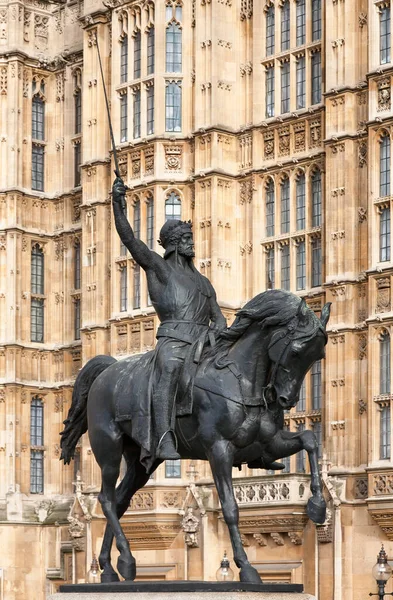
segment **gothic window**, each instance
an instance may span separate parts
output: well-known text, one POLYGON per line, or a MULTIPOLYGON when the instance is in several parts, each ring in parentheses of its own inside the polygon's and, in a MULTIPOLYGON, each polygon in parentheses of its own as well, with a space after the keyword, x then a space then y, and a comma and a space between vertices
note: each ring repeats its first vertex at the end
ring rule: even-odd
POLYGON ((290 62, 284 62, 281 67, 281 113, 285 113, 289 112, 290 108, 290 62))
POLYGON ((388 331, 381 336, 379 344, 380 344, 380 377, 379 394, 390 394, 391 381, 390 368, 391 355, 390 340, 390 336, 388 331))
POLYGON ((289 50, 290 45, 290 4, 289 0, 285 0, 282 6, 281 15, 281 51, 289 50))
POLYGON ((81 154, 81 143, 75 143, 74 146, 74 187, 77 187, 81 185, 81 161, 82 163, 81 154))
POLYGON ((299 412, 304 412, 306 409, 306 384, 305 380, 304 380, 301 386, 299 394, 299 399, 296 406, 296 411, 299 412))
POLYGON ((80 333, 81 325, 81 301, 78 297, 74 301, 74 339, 76 340, 80 340, 81 338, 81 331, 80 333))
POLYGON ((274 94, 275 89, 274 80, 274 66, 269 66, 266 70, 266 118, 273 117, 274 115, 274 101, 275 103, 274 94))
POLYGON ((151 26, 147 34, 147 74, 150 75, 154 73, 155 67, 155 31, 154 26, 151 26))
POLYGON ((42 98, 38 96, 34 96, 32 103, 32 139, 37 140, 44 141, 45 137, 45 104, 42 98))
POLYGON ((152 251, 154 248, 154 200, 151 196, 147 203, 147 226, 146 235, 147 245, 152 251))
POLYGON ((147 102, 147 135, 154 134, 154 86, 150 86, 147 90, 146 100, 147 102))
POLYGON ((300 46, 305 44, 306 38, 306 11, 305 0, 297 0, 296 5, 296 46, 300 46))
POLYGON ((133 308, 135 309, 139 309, 140 307, 140 266, 136 264, 134 268, 133 283, 133 308))
POLYGON ((290 290, 290 260, 289 245, 283 245, 281 252, 281 288, 288 291, 290 290))
POLYGON ((314 422, 312 426, 312 430, 316 438, 318 450, 318 460, 322 460, 322 423, 319 421, 315 422, 314 422))
POLYGON ((81 246, 79 241, 75 244, 74 251, 74 286, 75 290, 79 290, 81 287, 81 246))
POLYGON ((312 0, 312 41, 317 41, 321 39, 322 33, 322 19, 321 0, 312 0))
POLYGON ((120 312, 124 312, 127 311, 128 297, 128 291, 127 270, 127 266, 125 265, 120 268, 120 312))
POLYGON ((274 182, 270 179, 267 185, 266 190, 266 236, 269 237, 274 235, 275 229, 275 201, 274 182))
POLYGON ((320 410, 322 407, 322 392, 321 369, 321 361, 319 360, 313 364, 311 371, 311 398, 312 410, 320 410))
POLYGON ((289 178, 285 177, 281 184, 280 188, 281 192, 281 233, 288 233, 290 229, 290 187, 289 178))
MULTIPOLYGON (((121 42, 120 61, 120 83, 125 83, 128 79, 128 36, 125 34, 121 42)), ((134 48, 135 50, 135 45, 134 48)))
POLYGON ((306 104, 306 76, 305 59, 305 55, 298 58, 296 66, 296 108, 299 109, 304 108, 306 104))
POLYGON ((390 195, 390 153, 391 147, 390 138, 388 135, 384 135, 381 140, 380 145, 380 188, 379 193, 380 197, 390 195))
POLYGON ((306 214, 305 191, 305 175, 301 173, 298 177, 296 184, 296 229, 301 230, 305 229, 306 225, 306 214))
POLYGON ((75 130, 75 134, 77 134, 81 133, 82 129, 82 94, 80 89, 76 89, 74 93, 74 108, 75 130))
POLYGON ((32 247, 31 258, 31 293, 35 294, 44 295, 44 255, 42 250, 37 243, 32 247))
POLYGON ((181 478, 181 462, 178 458, 178 460, 166 460, 165 463, 165 477, 168 478, 181 478))
POLYGON ((321 102, 322 88, 322 81, 321 58, 321 52, 317 50, 311 57, 311 104, 317 104, 321 102))
POLYGON ((42 400, 35 396, 32 400, 30 408, 30 443, 31 447, 30 464, 30 493, 34 493, 36 494, 43 493, 44 483, 44 450, 43 446, 44 442, 43 435, 44 417, 44 413, 42 400))
POLYGON ((182 90, 179 82, 168 82, 166 88, 165 110, 166 112, 166 132, 180 132, 182 124, 182 90))
POLYGON ((39 298, 32 298, 31 303, 31 341, 41 343, 44 341, 44 300, 39 298))
POLYGON ((127 141, 128 133, 128 97, 127 93, 123 93, 120 98, 120 141, 123 142, 127 141))
POLYGON ((140 89, 136 89, 134 93, 133 116, 133 138, 135 139, 141 137, 141 93, 140 89))
POLYGON ((175 192, 171 192, 165 203, 165 220, 176 219, 178 220, 181 219, 181 201, 179 197, 175 192))
POLYGON ((312 174, 311 181, 312 208, 312 227, 321 226, 322 208, 322 193, 321 176, 321 172, 318 170, 312 174))
POLYGON ((312 276, 311 287, 317 287, 322 285, 322 257, 321 238, 314 238, 311 243, 311 266, 312 276))
MULTIPOLYGON (((302 450, 296 454, 296 472, 301 473, 305 473, 305 463, 306 451, 302 450)), ((305 424, 301 422, 298 426, 298 432, 303 432, 305 429, 305 424)))
POLYGON ((133 219, 133 227, 134 235, 136 239, 140 239, 141 225, 141 211, 140 200, 138 199, 139 200, 135 200, 134 206, 133 219))
MULTIPOLYGON (((127 252, 127 247, 122 243, 124 242, 120 241, 120 255, 122 256, 126 256, 127 252)), ((126 203, 124 211, 125 216, 127 216, 127 203, 126 203)))
POLYGON ((274 54, 275 40, 275 9, 273 5, 268 8, 266 15, 266 56, 270 56, 270 55, 274 54))
POLYGON ((306 285, 306 261, 305 242, 301 240, 298 244, 296 248, 296 289, 301 290, 305 289, 306 285))
POLYGON ((383 6, 380 11, 380 64, 385 64, 390 62, 391 44, 390 38, 391 36, 390 6, 383 6))
POLYGON ((44 147, 40 145, 33 144, 32 149, 32 174, 31 172, 32 180, 32 190, 40 191, 44 191, 44 147))
POLYGON ((178 23, 172 22, 167 26, 166 33, 166 73, 180 73, 182 70, 182 31, 178 23))
POLYGON ((380 237, 379 235, 380 243, 380 262, 390 261, 390 248, 391 244, 390 237, 390 207, 386 207, 381 210, 380 217, 380 237))
POLYGON ((141 77, 141 32, 139 31, 135 34, 134 39, 134 79, 141 77))
POLYGON ((391 455, 391 409, 390 405, 386 405, 381 408, 380 417, 380 459, 383 460, 390 459, 391 455))
POLYGON ((267 289, 274 289, 275 285, 275 253, 274 248, 268 248, 266 256, 266 273, 267 289))

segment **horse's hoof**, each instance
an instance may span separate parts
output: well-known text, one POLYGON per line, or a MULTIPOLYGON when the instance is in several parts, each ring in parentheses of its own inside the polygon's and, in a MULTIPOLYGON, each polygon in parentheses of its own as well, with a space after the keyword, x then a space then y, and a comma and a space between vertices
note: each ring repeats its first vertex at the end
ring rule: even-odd
POLYGON ((123 559, 119 557, 117 564, 117 568, 120 574, 124 580, 131 581, 135 580, 136 574, 136 565, 135 558, 128 562, 123 559))
POLYGON ((101 583, 105 583, 118 582, 120 581, 119 577, 115 571, 114 571, 107 573, 103 572, 101 575, 101 583))
POLYGON ((312 496, 307 503, 307 513, 310 519, 315 523, 321 525, 325 522, 326 518, 326 504, 324 500, 317 502, 312 496))
POLYGON ((250 565, 244 567, 242 567, 240 571, 240 582, 253 583, 259 584, 263 582, 262 581, 256 569, 250 565))

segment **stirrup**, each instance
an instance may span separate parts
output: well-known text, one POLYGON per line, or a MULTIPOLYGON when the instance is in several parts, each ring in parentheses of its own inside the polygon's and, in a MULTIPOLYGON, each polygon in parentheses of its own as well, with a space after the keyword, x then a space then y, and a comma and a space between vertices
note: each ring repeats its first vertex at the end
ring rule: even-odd
POLYGON ((157 450, 158 450, 162 443, 165 437, 168 433, 172 433, 173 434, 175 449, 177 453, 178 447, 178 442, 177 437, 174 430, 170 429, 167 429, 162 435, 159 441, 157 446, 157 450))

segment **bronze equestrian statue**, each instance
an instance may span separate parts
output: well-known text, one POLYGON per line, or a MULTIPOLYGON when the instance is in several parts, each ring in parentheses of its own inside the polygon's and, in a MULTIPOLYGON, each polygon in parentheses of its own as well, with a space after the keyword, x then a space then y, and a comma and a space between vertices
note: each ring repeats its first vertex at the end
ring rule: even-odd
POLYGON ((238 528, 239 514, 232 483, 232 466, 261 461, 265 465, 274 465, 276 460, 306 449, 310 462, 312 495, 307 504, 308 515, 316 523, 324 523, 326 511, 318 465, 318 444, 312 431, 287 432, 283 430, 284 411, 296 405, 304 376, 314 362, 323 358, 327 341, 326 326, 330 313, 330 303, 324 305, 320 320, 297 295, 281 290, 269 290, 253 298, 238 312, 232 327, 222 330, 223 320, 212 286, 192 267, 193 245, 190 226, 167 222, 161 233, 161 241, 168 254, 164 260, 134 237, 120 204, 125 190, 120 179, 114 184, 113 201, 116 225, 122 240, 147 273, 149 292, 161 320, 157 349, 139 357, 130 357, 120 361, 108 356, 98 356, 88 361, 75 380, 71 407, 61 436, 62 458, 66 464, 72 460, 79 437, 88 430, 91 447, 102 472, 102 486, 99 497, 107 523, 99 560, 103 582, 119 580, 111 564, 110 554, 114 535, 119 555, 116 568, 125 580, 134 580, 136 573, 135 561, 119 521, 137 490, 143 487, 168 452, 172 456, 209 461, 231 539, 235 562, 240 570, 240 581, 260 583, 260 576, 247 559, 238 528), (205 344, 211 324, 221 330, 216 343, 205 344), (184 362, 196 365, 196 371, 190 383, 187 373, 179 373, 184 362), (128 465, 125 476, 116 489, 122 456, 128 465), (165 380, 166 360, 175 364, 168 367, 170 377, 165 380), (197 296, 196 305, 187 293, 188 288, 197 296), (164 407, 162 420, 156 415, 160 406, 164 407), (157 384, 165 391, 165 397, 158 391, 157 384))

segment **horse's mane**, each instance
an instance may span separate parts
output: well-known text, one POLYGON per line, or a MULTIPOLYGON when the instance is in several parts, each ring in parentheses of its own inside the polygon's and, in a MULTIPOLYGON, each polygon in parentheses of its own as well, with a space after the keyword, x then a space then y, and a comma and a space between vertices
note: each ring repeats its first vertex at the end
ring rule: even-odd
MULTIPOLYGON (((252 323, 257 322, 261 324, 262 329, 271 326, 280 326, 288 324, 297 314, 302 299, 290 292, 278 289, 273 289, 259 294, 252 299, 241 309, 236 314, 236 319, 230 327, 221 332, 214 351, 216 353, 227 350, 242 336, 252 323)), ((319 319, 311 309, 305 305, 302 311, 303 317, 307 316, 310 327, 307 328, 309 334, 303 337, 311 338, 315 333, 317 328, 322 327, 319 319)))

